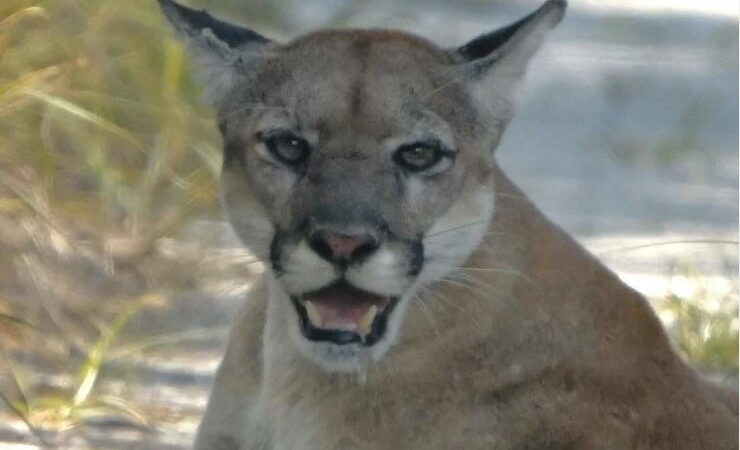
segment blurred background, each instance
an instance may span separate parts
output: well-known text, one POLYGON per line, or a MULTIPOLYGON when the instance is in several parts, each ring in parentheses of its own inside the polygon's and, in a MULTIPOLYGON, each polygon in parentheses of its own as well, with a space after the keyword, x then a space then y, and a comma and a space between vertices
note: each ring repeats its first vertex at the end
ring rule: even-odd
MULTIPOLYGON (((191 440, 224 345, 229 324, 259 266, 237 243, 221 217, 215 183, 221 159, 220 141, 211 114, 193 79, 187 57, 166 26, 153 0, 1 0, 0 11, 0 449, 185 449, 191 440)), ((736 385, 738 362, 738 6, 735 0, 571 0, 568 15, 533 65, 521 92, 520 111, 497 152, 502 165, 544 211, 594 252, 631 285, 646 294, 671 333, 677 349, 708 376, 736 385)), ((187 3, 246 24, 272 38, 285 39, 319 27, 372 26, 402 28, 451 47, 518 18, 536 7, 539 2, 488 0, 192 0, 187 3)))

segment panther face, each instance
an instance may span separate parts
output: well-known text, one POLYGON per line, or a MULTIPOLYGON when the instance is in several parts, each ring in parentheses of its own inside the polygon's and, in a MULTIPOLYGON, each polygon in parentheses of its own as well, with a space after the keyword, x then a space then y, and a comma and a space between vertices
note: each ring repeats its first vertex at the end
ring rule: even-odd
POLYGON ((225 144, 221 195, 229 218, 241 240, 267 265, 270 282, 270 299, 295 344, 305 356, 331 371, 353 371, 363 359, 378 360, 400 337, 407 309, 419 290, 442 279, 461 265, 481 242, 495 211, 492 154, 511 115, 511 91, 544 34, 561 18, 564 2, 552 1, 523 20, 455 49, 444 49, 418 37, 399 32, 375 30, 337 30, 312 33, 285 44, 274 43, 253 32, 162 0, 165 11, 198 57, 208 90, 216 107, 225 144))

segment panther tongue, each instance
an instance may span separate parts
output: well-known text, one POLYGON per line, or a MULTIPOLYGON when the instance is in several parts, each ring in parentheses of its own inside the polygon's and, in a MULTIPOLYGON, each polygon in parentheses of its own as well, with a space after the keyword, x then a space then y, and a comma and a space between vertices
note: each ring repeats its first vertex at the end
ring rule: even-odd
POLYGON ((306 295, 303 298, 308 317, 312 325, 317 328, 352 331, 365 335, 369 333, 376 315, 386 307, 389 301, 387 298, 357 289, 345 282, 341 282, 306 295))

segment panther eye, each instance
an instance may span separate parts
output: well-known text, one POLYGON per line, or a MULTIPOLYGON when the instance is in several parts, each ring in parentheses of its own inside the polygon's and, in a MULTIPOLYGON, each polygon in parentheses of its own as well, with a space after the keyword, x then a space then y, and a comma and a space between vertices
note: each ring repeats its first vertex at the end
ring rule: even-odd
POLYGON ((410 172, 416 172, 425 171, 436 166, 445 159, 449 160, 453 153, 448 150, 444 149, 436 143, 418 142, 401 146, 395 153, 393 159, 401 167, 410 172))
POLYGON ((275 132, 270 132, 263 134, 258 134, 258 138, 262 140, 270 153, 274 157, 284 164, 292 166, 298 165, 305 161, 310 152, 310 146, 306 140, 286 131, 279 131, 275 132))

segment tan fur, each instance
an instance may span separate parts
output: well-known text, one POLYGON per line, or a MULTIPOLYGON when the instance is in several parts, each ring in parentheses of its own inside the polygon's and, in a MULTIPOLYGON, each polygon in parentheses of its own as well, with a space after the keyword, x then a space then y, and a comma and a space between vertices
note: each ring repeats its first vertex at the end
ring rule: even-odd
POLYGON ((254 398, 252 407, 268 418, 273 443, 263 447, 253 444, 254 428, 239 429, 245 440, 240 449, 441 449, 595 449, 680 450, 737 448, 737 406, 730 392, 701 379, 674 354, 659 322, 642 296, 628 287, 540 213, 499 171, 496 172, 497 212, 484 245, 472 255, 465 267, 491 268, 502 272, 471 271, 471 288, 441 283, 423 299, 434 312, 434 320, 425 321, 423 311, 408 311, 415 321, 386 359, 371 367, 364 383, 351 375, 329 375, 292 351, 283 333, 264 334, 267 297, 263 286, 256 288, 234 329, 231 344, 218 377, 216 395, 226 398, 254 398), (265 354, 257 342, 281 348, 280 354, 265 354))
POLYGON ((491 156, 511 115, 514 89, 536 49, 564 14, 564 0, 550 0, 526 19, 456 50, 442 49, 416 36, 384 30, 319 31, 282 45, 239 32, 163 0, 166 14, 193 50, 212 89, 226 148, 221 184, 224 207, 240 239, 268 266, 235 324, 195 446, 197 450, 494 450, 554 449, 718 450, 737 449, 737 392, 705 381, 678 357, 646 300, 542 215, 500 170, 491 156), (373 343, 351 344, 306 337, 300 330, 297 303, 303 294, 340 282, 398 301, 383 335, 373 343), (374 227, 385 230, 379 246, 363 260, 340 267, 307 244, 311 223, 323 220, 345 234, 374 227), (431 140, 442 143, 448 154, 431 174, 408 171, 394 159, 403 148, 431 140), (310 151, 301 166, 289 166, 274 156, 260 136, 275 129, 303 139, 310 151))

